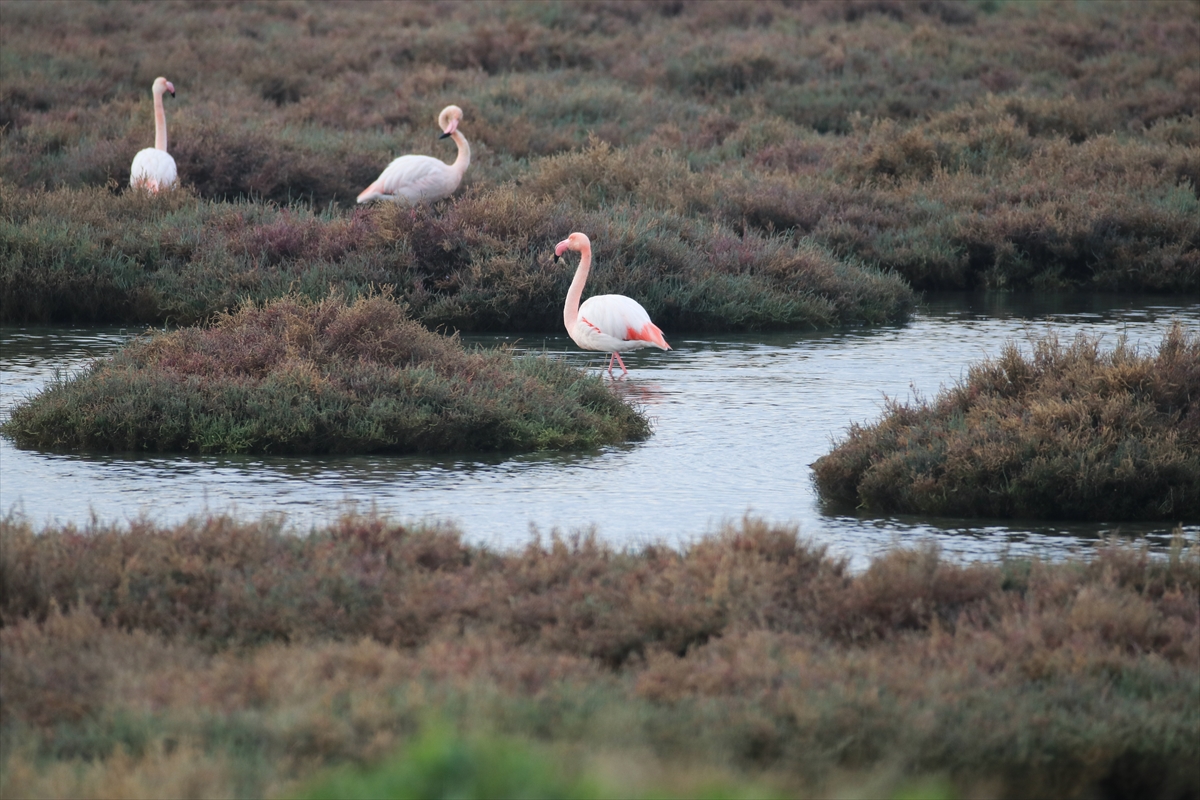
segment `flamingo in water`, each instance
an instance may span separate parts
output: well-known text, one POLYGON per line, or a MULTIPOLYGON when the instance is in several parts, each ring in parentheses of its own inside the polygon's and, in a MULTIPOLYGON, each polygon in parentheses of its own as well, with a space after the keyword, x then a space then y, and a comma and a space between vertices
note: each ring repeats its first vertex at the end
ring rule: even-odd
POLYGON ((591 265, 591 244, 588 236, 576 231, 555 246, 555 260, 568 250, 580 252, 581 258, 567 295, 564 310, 564 323, 571 338, 580 348, 611 353, 607 369, 611 378, 614 358, 623 371, 622 378, 629 372, 620 356, 621 352, 653 346, 665 350, 671 350, 660 329, 651 321, 645 309, 636 301, 626 296, 613 294, 594 296, 580 305, 580 300, 591 265))
POLYGON ((458 155, 453 164, 446 164, 437 158, 421 155, 405 155, 393 160, 376 181, 366 188, 357 198, 358 204, 377 199, 407 202, 413 204, 420 202, 433 202, 449 196, 457 189, 470 162, 470 147, 466 139, 456 128, 464 115, 460 107, 451 104, 441 111, 438 118, 438 125, 443 131, 441 138, 451 137, 457 145, 458 155))
POLYGON ((155 117, 155 147, 140 150, 132 161, 130 183, 131 187, 144 189, 154 194, 164 189, 173 188, 177 182, 177 173, 176 162, 167 151, 167 135, 163 102, 163 92, 169 92, 173 98, 175 93, 174 85, 163 77, 157 77, 152 87, 155 117))

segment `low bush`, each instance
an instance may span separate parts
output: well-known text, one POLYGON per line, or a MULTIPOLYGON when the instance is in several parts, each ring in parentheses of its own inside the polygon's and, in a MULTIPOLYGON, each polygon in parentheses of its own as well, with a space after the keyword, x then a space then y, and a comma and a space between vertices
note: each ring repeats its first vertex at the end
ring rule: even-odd
POLYGON ((0 430, 22 447, 173 452, 268 453, 427 452, 454 450, 528 450, 589 447, 648 436, 648 422, 609 391, 600 380, 546 357, 516 359, 503 351, 468 351, 454 338, 434 334, 406 317, 403 308, 386 296, 362 297, 350 304, 333 295, 320 303, 286 298, 218 317, 212 326, 153 333, 74 376, 61 379, 15 410, 0 430))
POLYGON ((1057 796, 1182 797, 1200 791, 1197 669, 1200 663, 1200 559, 1180 536, 1167 554, 1116 541, 1058 563, 1010 558, 995 563, 957 564, 927 546, 879 554, 861 574, 789 529, 747 519, 680 551, 654 546, 619 552, 586 536, 554 537, 508 553, 467 546, 453 527, 354 516, 306 533, 214 516, 166 528, 144 519, 127 524, 39 528, 13 516, 0 520, 0 789, 7 797, 52 794, 151 796, 153 788, 186 795, 297 795, 321 766, 343 767, 334 794, 396 777, 453 780, 435 767, 455 752, 461 781, 500 779, 486 765, 503 752, 521 784, 581 787, 580 776, 595 776, 621 797, 654 792, 696 797, 707 786, 756 786, 782 796, 886 796, 932 779, 948 795, 1057 796), (525 759, 514 739, 550 749, 555 770, 525 759))
POLYGON ((1122 340, 1110 351, 1102 351, 1099 339, 1082 335, 1066 346, 1051 335, 1036 341, 1028 357, 1010 342, 999 357, 971 367, 965 382, 942 391, 934 401, 889 402, 884 416, 871 426, 852 425, 846 439, 812 465, 821 497, 836 503, 855 505, 875 513, 901 512, 938 515, 1098 520, 1200 520, 1200 334, 1177 323, 1165 335, 1156 355, 1143 354, 1122 340))
POLYGON ((638 299, 665 330, 733 331, 828 327, 904 320, 914 307, 914 294, 898 276, 837 257, 816 243, 704 223, 669 209, 644 208, 627 190, 608 191, 615 204, 603 209, 579 207, 566 199, 570 186, 552 191, 562 171, 582 162, 593 164, 590 175, 603 174, 613 163, 633 163, 601 142, 580 155, 550 159, 532 192, 508 185, 471 193, 437 208, 404 209, 390 204, 349 212, 315 213, 307 207, 202 200, 186 189, 156 199, 128 191, 117 197, 103 189, 61 189, 50 192, 23 192, 0 183, 0 322, 136 322, 190 324, 235 307, 247 299, 263 303, 292 293, 319 301, 334 287, 350 299, 386 285, 414 318, 432 328, 442 326, 465 331, 561 331, 563 305, 573 270, 552 261, 554 244, 576 229, 589 233, 595 242, 597 259, 587 292, 618 292, 638 299))
POLYGON ((311 781, 299 795, 310 800, 372 800, 383 797, 399 800, 425 800, 429 798, 458 798, 480 800, 503 797, 518 797, 536 800, 598 800, 602 798, 624 798, 712 800, 783 797, 780 793, 737 776, 705 774, 686 776, 680 770, 631 781, 628 775, 615 775, 601 763, 579 765, 579 755, 568 748, 556 748, 534 740, 509 736, 458 733, 447 725, 425 725, 394 758, 364 767, 342 768, 311 781))
POLYGON ((470 328, 558 330, 549 286, 535 270, 513 269, 572 230, 595 233, 608 220, 615 234, 676 229, 697 265, 618 288, 695 331, 824 326, 904 319, 907 289, 1048 288, 1200 292, 1200 74, 1193 56, 1200 23, 1195 4, 901 3, 794 4, 763 0, 749 5, 631 2, 546 7, 541 3, 255 7, 74 4, 61 14, 32 2, 11 2, 0 24, 7 59, 0 94, 0 185, 6 209, 0 239, 0 321, 194 322, 249 297, 261 302, 296 290, 319 299, 333 282, 350 297, 369 286, 393 285, 423 322, 470 328), (458 196, 437 208, 449 254, 409 248, 403 238, 377 248, 364 233, 374 214, 354 208, 354 197, 398 154, 452 155, 432 124, 439 109, 452 101, 463 107, 474 160, 458 196), (102 187, 125 187, 131 160, 153 131, 148 86, 159 73, 178 84, 167 113, 171 144, 190 202, 162 200, 194 245, 167 252, 180 237, 102 187), (525 224, 514 245, 453 235, 463 216, 495 203, 494 219, 513 193, 535 205, 551 198, 556 226, 525 224), (237 233, 209 229, 218 217, 259 219, 244 232, 253 245, 260 224, 287 240, 312 227, 352 230, 353 248, 340 255, 304 247, 244 249, 237 233), (759 275, 781 245, 820 251, 836 282, 798 273, 795 286, 759 275), (747 239, 738 275, 706 260, 732 238, 747 239), (64 212, 80 195, 111 217, 87 227, 64 212), (443 277, 422 260, 429 255, 460 273, 443 277))

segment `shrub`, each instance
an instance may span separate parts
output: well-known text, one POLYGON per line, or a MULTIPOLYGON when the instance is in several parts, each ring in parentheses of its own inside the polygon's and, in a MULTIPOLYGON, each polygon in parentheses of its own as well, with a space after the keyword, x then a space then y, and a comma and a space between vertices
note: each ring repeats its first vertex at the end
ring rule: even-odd
MULTIPOLYGON (((446 6, 138 7, 86 2, 54 15, 34 3, 11 2, 0 26, 6 46, 5 80, 0 92, 0 174, 12 195, 126 184, 131 158, 148 140, 152 117, 147 88, 157 74, 170 76, 180 89, 167 114, 182 183, 206 201, 308 203, 326 216, 353 217, 354 198, 394 156, 409 152, 442 155, 431 120, 448 101, 461 105, 474 157, 463 191, 540 190, 559 176, 564 186, 551 190, 570 221, 596 214, 615 219, 649 206, 727 231, 798 235, 854 263, 896 272, 918 288, 1084 288, 1196 291, 1200 277, 1197 212, 1200 74, 1193 60, 1200 20, 1193 5, 1162 2, 1092 6, 870 2, 835 5, 764 2, 750 4, 586 3, 554 8, 522 3, 446 6), (562 170, 586 160, 617 170, 583 189, 562 170), (614 150, 598 162, 595 140, 614 150)), ((19 258, 4 298, 4 320, 194 320, 234 306, 242 293, 269 300, 297 282, 323 296, 331 276, 347 291, 386 281, 407 291, 407 265, 380 255, 338 270, 300 256, 295 275, 246 277, 250 269, 178 257, 184 280, 138 280, 136 255, 116 246, 109 254, 59 253, 62 275, 19 258), (203 310, 183 298, 209 298, 203 310)), ((738 281, 729 291, 770 305, 777 298, 738 281)), ((37 228, 10 235, 23 242, 43 235, 37 228)), ((448 316, 469 317, 452 298, 448 316)), ((64 218, 74 237, 90 235, 64 218)))
MULTIPOLYGON (((383 207, 317 214, 305 206, 200 200, 188 189, 155 199, 128 191, 116 198, 102 188, 27 193, 0 184, 0 317, 9 322, 46 321, 192 323, 238 306, 246 298, 262 303, 292 293, 319 301, 333 287, 350 298, 387 286, 428 327, 448 326, 462 330, 558 331, 571 270, 551 262, 553 245, 574 230, 585 230, 597 241, 597 267, 589 284, 589 292, 617 292, 637 298, 666 330, 751 330, 826 327, 904 319, 914 306, 914 295, 898 277, 835 256, 817 243, 705 224, 674 211, 641 208, 621 181, 634 175, 635 162, 601 143, 577 156, 550 160, 532 192, 509 185, 468 194, 438 208, 383 207), (573 172, 578 161, 594 164, 589 175, 604 177, 595 188, 615 204, 588 210, 567 201, 571 185, 561 186, 559 176, 573 172), (612 164, 624 164, 624 171, 605 176, 612 164)), ((682 166, 664 159, 664 172, 682 166)))
POLYGON ((0 521, 0 718, 4 793, 25 796, 54 787, 121 785, 146 797, 151 776, 178 768, 165 786, 195 781, 194 795, 291 795, 322 766, 337 767, 338 794, 376 779, 451 780, 439 766, 454 753, 460 780, 490 780, 492 757, 504 752, 529 770, 513 780, 569 787, 582 775, 613 782, 613 794, 635 796, 658 784, 678 796, 697 796, 711 785, 777 787, 780 796, 879 795, 937 776, 959 796, 983 785, 1002 797, 1085 796, 1102 786, 1118 796, 1187 796, 1198 789, 1195 671, 1200 663, 1200 562, 1181 534, 1166 553, 1115 540, 1059 562, 1006 558, 997 563, 956 564, 929 545, 880 553, 861 573, 786 528, 746 519, 680 552, 654 545, 622 553, 585 536, 535 541, 522 550, 498 552, 466 545, 454 527, 351 516, 310 532, 213 516, 167 527, 148 522, 35 527, 11 515, 0 521), (559 769, 543 772, 518 742, 549 753, 559 769))
POLYGON ((1122 340, 1110 352, 1101 352, 1099 339, 1082 335, 1065 347, 1053 335, 1037 341, 1029 358, 1010 342, 999 357, 972 367, 965 382, 941 393, 935 400, 903 404, 890 400, 883 419, 871 426, 852 425, 847 438, 813 465, 817 487, 825 500, 861 506, 875 513, 905 512, 941 515, 1107 520, 1194 520, 1200 517, 1200 418, 1193 399, 1200 394, 1200 336, 1177 323, 1165 335, 1156 355, 1143 355, 1122 340))
POLYGON ((119 450, 312 453, 347 452, 430 452, 452 450, 506 450, 586 447, 648 435, 648 423, 603 386, 600 380, 543 357, 514 359, 507 352, 468 352, 454 339, 428 332, 387 296, 365 297, 349 304, 334 296, 317 303, 286 298, 218 317, 214 325, 151 334, 80 374, 53 384, 13 413, 2 429, 23 447, 119 450))

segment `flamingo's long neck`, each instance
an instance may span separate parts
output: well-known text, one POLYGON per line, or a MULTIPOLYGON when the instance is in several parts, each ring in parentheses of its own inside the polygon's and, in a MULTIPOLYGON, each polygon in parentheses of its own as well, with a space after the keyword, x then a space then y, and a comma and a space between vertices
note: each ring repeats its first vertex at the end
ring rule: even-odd
POLYGON ((572 329, 578 319, 580 302, 584 286, 589 273, 592 254, 590 244, 585 244, 580 250, 581 257, 580 262, 566 297, 566 302, 564 308, 564 323, 568 330, 572 329))
POLYGON ((456 130, 450 136, 456 144, 458 149, 458 154, 456 159, 451 168, 456 172, 460 180, 469 166, 471 157, 469 144, 463 135, 456 130))
POLYGON ((165 152, 168 148, 168 143, 162 92, 156 88, 154 92, 154 102, 156 133, 155 138, 155 148, 165 152))

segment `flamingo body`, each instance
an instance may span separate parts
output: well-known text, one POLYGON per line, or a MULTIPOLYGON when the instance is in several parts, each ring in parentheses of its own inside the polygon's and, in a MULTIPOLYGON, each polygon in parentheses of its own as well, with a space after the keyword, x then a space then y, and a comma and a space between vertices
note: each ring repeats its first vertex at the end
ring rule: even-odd
POLYGON ((453 164, 447 164, 436 158, 422 155, 406 155, 393 160, 376 181, 366 188, 357 198, 357 202, 363 203, 378 199, 413 204, 436 201, 450 196, 457 189, 470 162, 470 148, 466 138, 456 130, 463 113, 460 108, 452 105, 445 108, 439 115, 439 126, 444 132, 442 138, 453 138, 458 148, 458 156, 453 164))
POLYGON ((399 201, 403 200, 409 203, 432 202, 449 196, 458 188, 462 175, 454 171, 452 166, 432 157, 420 155, 406 155, 393 160, 376 181, 358 195, 357 202, 362 203, 377 199, 399 201))
POLYGON ((154 193, 174 187, 178 181, 176 162, 167 151, 167 134, 163 101, 163 93, 168 92, 174 97, 175 91, 173 84, 161 76, 154 81, 152 88, 154 103, 156 133, 154 147, 141 150, 136 155, 131 166, 130 186, 154 193))
POLYGON ((581 348, 606 352, 625 352, 652 346, 665 350, 670 349, 661 331, 651 320, 645 309, 636 301, 626 296, 609 294, 591 297, 579 307, 577 320, 574 326, 568 329, 569 335, 581 348))
POLYGON ((132 163, 130 183, 132 187, 139 187, 153 193, 173 187, 177 182, 177 169, 175 160, 169 153, 153 148, 146 148, 137 153, 132 163))
POLYGON ((613 294, 594 296, 580 304, 580 299, 591 265, 591 243, 586 235, 576 232, 555 247, 556 259, 569 249, 581 252, 581 259, 567 296, 564 312, 564 323, 571 339, 583 349, 612 353, 607 367, 611 377, 614 358, 625 376, 628 372, 619 353, 649 347, 670 350, 661 330, 653 323, 645 309, 636 301, 626 296, 613 294))

